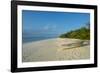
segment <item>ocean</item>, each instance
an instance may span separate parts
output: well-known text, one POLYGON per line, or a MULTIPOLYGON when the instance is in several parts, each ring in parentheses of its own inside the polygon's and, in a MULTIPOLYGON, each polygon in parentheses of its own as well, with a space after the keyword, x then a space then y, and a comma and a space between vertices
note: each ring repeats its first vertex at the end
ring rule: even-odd
POLYGON ((36 36, 32 35, 25 35, 22 37, 22 41, 23 43, 32 42, 43 40, 53 38, 57 38, 57 35, 50 35, 46 36, 48 35, 44 36, 46 35, 42 36, 38 36, 34 35, 36 36))

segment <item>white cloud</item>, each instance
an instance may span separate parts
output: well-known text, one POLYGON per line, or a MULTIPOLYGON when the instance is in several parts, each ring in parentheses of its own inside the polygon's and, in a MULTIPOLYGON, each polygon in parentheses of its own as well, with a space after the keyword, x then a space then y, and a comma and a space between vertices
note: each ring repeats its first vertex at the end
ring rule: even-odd
POLYGON ((45 30, 49 30, 50 26, 46 25, 46 27, 45 25, 43 29, 45 30))
POLYGON ((44 29, 48 30, 49 29, 56 29, 57 27, 58 26, 51 24, 53 25, 47 24, 49 25, 45 25, 44 28, 44 29))

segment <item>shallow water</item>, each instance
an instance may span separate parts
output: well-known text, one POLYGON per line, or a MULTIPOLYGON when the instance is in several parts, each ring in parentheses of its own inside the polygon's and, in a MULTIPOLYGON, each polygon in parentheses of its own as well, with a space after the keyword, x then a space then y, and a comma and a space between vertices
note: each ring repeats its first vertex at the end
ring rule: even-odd
POLYGON ((48 39, 53 38, 55 37, 23 37, 23 43, 31 42, 34 41, 38 41, 48 39))

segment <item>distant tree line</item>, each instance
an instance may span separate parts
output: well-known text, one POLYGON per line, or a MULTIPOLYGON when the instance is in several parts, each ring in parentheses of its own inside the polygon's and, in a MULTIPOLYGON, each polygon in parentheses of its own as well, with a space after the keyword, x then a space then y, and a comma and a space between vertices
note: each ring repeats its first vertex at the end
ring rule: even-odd
POLYGON ((86 24, 86 26, 80 28, 75 30, 72 30, 59 36, 61 38, 72 38, 85 40, 90 40, 90 24, 86 24))

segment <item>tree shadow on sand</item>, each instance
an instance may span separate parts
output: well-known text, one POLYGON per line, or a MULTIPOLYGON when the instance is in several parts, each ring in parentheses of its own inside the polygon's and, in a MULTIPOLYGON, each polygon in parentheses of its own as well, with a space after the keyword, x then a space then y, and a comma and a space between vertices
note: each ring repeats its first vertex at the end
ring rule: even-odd
POLYGON ((66 47, 67 45, 67 48, 63 48, 63 50, 71 49, 76 48, 83 47, 91 44, 90 43, 89 41, 82 41, 78 42, 69 44, 65 44, 61 45, 66 47))

